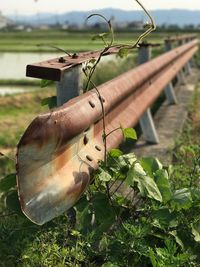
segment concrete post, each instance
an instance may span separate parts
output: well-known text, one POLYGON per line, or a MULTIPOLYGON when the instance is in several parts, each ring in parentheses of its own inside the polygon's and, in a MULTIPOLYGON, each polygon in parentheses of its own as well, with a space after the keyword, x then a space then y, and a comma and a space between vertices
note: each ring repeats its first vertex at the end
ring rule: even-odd
MULTIPOLYGON (((156 131, 152 116, 150 109, 147 109, 147 110, 140 119, 139 121, 141 129, 142 129, 143 135, 146 142, 154 144, 158 144, 159 143, 159 139, 156 131)), ((145 45, 141 45, 138 52, 138 64, 142 64, 150 60, 151 58, 151 46, 147 44, 143 44, 145 45)))
MULTIPOLYGON (((190 62, 187 62, 185 66, 183 68, 184 73, 187 75, 191 75, 192 71, 191 70, 190 62)), ((186 41, 188 40, 183 41, 185 40, 179 40, 178 42, 178 46, 180 46, 188 42, 186 41)))
MULTIPOLYGON (((171 43, 170 39, 166 39, 168 40, 165 40, 165 51, 168 52, 172 50, 173 46, 172 45, 172 41, 171 43)), ((177 79, 179 84, 185 84, 185 79, 183 79, 183 75, 184 76, 182 72, 182 70, 180 70, 180 71, 177 75, 177 79)))
POLYGON ((56 83, 57 93, 57 106, 60 106, 67 102, 69 100, 81 94, 82 93, 81 89, 82 89, 81 67, 81 65, 79 65, 69 70, 65 71, 61 81, 56 83))
MULTIPOLYGON (((165 94, 168 104, 177 104, 177 100, 174 90, 174 89, 171 81, 169 84, 169 85, 166 86, 165 90, 165 94)), ((165 51, 168 52, 172 50, 173 46, 172 47, 172 42, 169 40, 165 40, 165 51)), ((179 75, 178 78, 177 76, 178 80, 180 80, 179 75)))
POLYGON ((159 142, 158 134, 157 133, 152 116, 150 109, 147 109, 147 110, 140 119, 139 123, 143 133, 145 141, 149 143, 156 144, 160 143, 159 142))
POLYGON ((138 63, 139 65, 149 61, 151 58, 151 46, 149 45, 143 45, 141 44, 140 48, 139 46, 138 57, 138 63))
POLYGON ((178 103, 174 90, 172 83, 171 81, 165 88, 165 94, 168 104, 173 105, 173 104, 177 104, 178 103))
POLYGON ((169 40, 165 40, 165 51, 168 52, 172 50, 173 46, 172 47, 172 42, 169 40))

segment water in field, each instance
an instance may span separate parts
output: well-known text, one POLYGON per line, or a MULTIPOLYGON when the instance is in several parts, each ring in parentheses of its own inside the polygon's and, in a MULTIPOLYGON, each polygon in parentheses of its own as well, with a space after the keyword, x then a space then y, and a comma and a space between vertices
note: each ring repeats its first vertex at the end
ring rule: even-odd
MULTIPOLYGON (((0 72, 0 80, 3 79, 25 79, 26 77, 26 66, 29 64, 36 63, 42 61, 48 60, 59 56, 62 54, 56 53, 20 53, 0 52, 0 67, 1 65, 0 72)), ((110 57, 106 57, 102 58, 102 62, 104 62, 109 59, 113 58, 114 60, 115 56, 108 56, 110 57)))
POLYGON ((33 88, 29 86, 23 87, 25 86, 21 87, 23 86, 19 87, 21 86, 17 87, 19 86, 10 87, 12 86, 0 86, 0 97, 3 96, 15 94, 19 94, 27 92, 31 92, 37 90, 36 88, 33 88))
POLYGON ((33 63, 37 63, 38 62, 43 61, 54 58, 59 56, 59 53, 13 53, 5 52, 1 53, 0 51, 0 66, 1 64, 0 73, 0 79, 25 79, 26 77, 26 65, 33 63))

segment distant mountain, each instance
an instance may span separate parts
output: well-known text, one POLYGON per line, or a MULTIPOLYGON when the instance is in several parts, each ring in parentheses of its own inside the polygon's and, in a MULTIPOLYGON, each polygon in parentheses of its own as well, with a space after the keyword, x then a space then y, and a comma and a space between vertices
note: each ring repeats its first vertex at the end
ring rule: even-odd
MULTIPOLYGON (((41 13, 36 15, 28 16, 22 16, 18 15, 18 22, 26 23, 34 25, 39 24, 54 24, 58 22, 62 24, 66 23, 75 24, 79 24, 79 25, 84 23, 87 16, 92 13, 100 13, 109 18, 114 16, 116 22, 118 23, 134 21, 143 20, 147 19, 142 11, 126 11, 118 9, 113 9, 107 8, 109 9, 96 10, 83 12, 77 11, 60 14, 41 13)), ((189 25, 189 24, 198 25, 200 24, 200 10, 196 10, 192 11, 191 10, 175 9, 169 10, 156 10, 150 11, 155 20, 157 25, 168 24, 166 25, 176 24, 180 26, 189 25)), ((10 15, 9 18, 15 20, 17 16, 13 15, 10 15)), ((95 18, 93 18, 93 22, 97 22, 95 18)))

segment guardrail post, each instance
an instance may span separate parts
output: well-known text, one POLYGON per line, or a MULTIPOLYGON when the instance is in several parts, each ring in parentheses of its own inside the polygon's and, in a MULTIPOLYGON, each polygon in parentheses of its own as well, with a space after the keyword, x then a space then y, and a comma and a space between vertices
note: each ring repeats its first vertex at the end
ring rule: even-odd
MULTIPOLYGON (((172 50, 173 48, 173 47, 172 43, 170 39, 165 39, 165 51, 168 52, 172 50)), ((179 73, 177 73, 176 77, 177 75, 177 79, 180 84, 185 84, 185 80, 184 77, 183 72, 181 69, 179 73)))
POLYGON ((147 143, 158 144, 159 142, 159 140, 157 132, 155 126, 150 109, 147 109, 147 110, 140 119, 139 123, 143 133, 145 141, 149 142, 147 143))
MULTIPOLYGON (((191 71, 193 69, 191 68, 196 68, 197 66, 196 62, 195 55, 189 60, 190 66, 191 71)), ((193 41, 196 37, 197 38, 197 37, 198 36, 189 38, 189 41, 193 41)))
POLYGON ((81 76, 81 67, 80 65, 68 70, 66 70, 61 80, 61 81, 56 83, 57 93, 57 106, 60 106, 67 102, 69 100, 81 94, 82 81, 81 76))
POLYGON ((139 65, 149 61, 151 58, 151 48, 150 44, 146 44, 144 42, 144 44, 142 43, 139 48, 138 55, 138 63, 139 65))
POLYGON ((165 94, 168 104, 176 104, 178 103, 174 90, 172 83, 171 81, 165 88, 165 94))
MULTIPOLYGON (((159 140, 154 123, 150 109, 148 108, 147 110, 140 119, 139 121, 144 137, 145 141, 149 143, 158 144, 159 142, 159 140)), ((138 55, 138 64, 142 64, 150 60, 151 58, 151 46, 148 44, 141 44, 139 48, 138 55)))
POLYGON ((168 52, 172 50, 173 46, 171 41, 169 40, 171 39, 166 39, 165 42, 165 51, 168 52))
MULTIPOLYGON (((165 94, 168 104, 177 104, 177 100, 174 90, 172 83, 171 81, 166 87, 165 90, 165 94)), ((172 42, 169 41, 171 40, 165 40, 165 51, 167 52, 171 50, 172 50, 173 46, 172 47, 172 42)))
MULTIPOLYGON (((184 65, 183 69, 185 73, 185 74, 190 75, 192 73, 190 64, 188 61, 185 66, 184 65)), ((185 41, 183 40, 179 40, 178 42, 178 46, 184 45, 184 43, 187 43, 188 39, 185 39, 185 41)))

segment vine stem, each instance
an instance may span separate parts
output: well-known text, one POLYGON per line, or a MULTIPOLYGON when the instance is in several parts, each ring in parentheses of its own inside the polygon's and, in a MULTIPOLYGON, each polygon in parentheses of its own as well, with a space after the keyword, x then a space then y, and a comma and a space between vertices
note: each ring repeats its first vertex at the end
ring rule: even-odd
POLYGON ((98 95, 98 97, 100 101, 102 111, 102 115, 103 129, 103 135, 104 151, 104 161, 107 166, 107 139, 106 130, 105 115, 105 110, 103 104, 102 98, 100 93, 97 87, 93 82, 93 81, 90 80, 90 82, 94 87, 98 95))
MULTIPOLYGON (((83 71, 87 79, 87 81, 84 92, 87 92, 89 88, 90 83, 91 84, 95 90, 98 96, 101 105, 102 113, 103 132, 102 137, 104 145, 104 162, 107 167, 107 139, 109 135, 118 130, 122 127, 118 127, 107 134, 106 133, 105 111, 102 98, 100 93, 97 87, 93 81, 92 80, 93 75, 102 57, 103 56, 108 52, 110 48, 115 48, 119 49, 119 51, 123 48, 131 50, 131 49, 136 48, 141 41, 153 31, 156 29, 156 26, 153 19, 149 13, 143 5, 139 0, 135 0, 140 6, 143 10, 150 20, 150 27, 143 33, 139 36, 134 44, 130 45, 113 45, 114 39, 114 32, 110 21, 107 20, 103 15, 99 14, 93 14, 88 17, 87 20, 92 17, 94 16, 98 16, 105 20, 107 23, 110 31, 111 37, 110 43, 108 45, 103 36, 102 40, 105 46, 103 50, 100 53, 97 59, 93 65, 93 66, 89 68, 89 65, 90 61, 87 62, 85 68, 83 68, 83 71)), ((106 191, 109 199, 113 207, 112 201, 112 197, 110 193, 109 183, 107 181, 106 186, 106 191)), ((123 182, 124 181, 122 181, 119 186, 120 187, 123 182)))
POLYGON ((0 152, 0 156, 4 157, 11 161, 15 162, 15 159, 4 154, 5 153, 0 152))
POLYGON ((107 134, 106 133, 106 138, 116 131, 119 130, 121 130, 121 127, 119 127, 111 131, 107 134))

